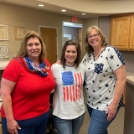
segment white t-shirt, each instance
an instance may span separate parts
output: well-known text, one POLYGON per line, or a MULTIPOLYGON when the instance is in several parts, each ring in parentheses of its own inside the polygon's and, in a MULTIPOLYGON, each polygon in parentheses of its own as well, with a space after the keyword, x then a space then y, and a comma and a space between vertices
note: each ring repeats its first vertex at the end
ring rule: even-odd
POLYGON ((82 62, 85 66, 86 68, 86 75, 85 84, 87 95, 87 103, 90 107, 103 111, 103 110, 106 111, 108 107, 108 105, 112 102, 114 95, 116 80, 116 78, 114 74, 114 71, 124 64, 125 64, 123 58, 121 54, 118 50, 111 46, 106 46, 102 52, 99 56, 97 60, 94 60, 94 56, 93 53, 89 54, 86 54, 83 59, 82 62))
POLYGON ((54 115, 62 119, 74 119, 82 115, 85 111, 84 101, 83 94, 83 84, 84 80, 85 66, 82 64, 79 65, 79 67, 75 68, 75 66, 71 67, 67 66, 66 65, 64 69, 63 66, 58 64, 53 64, 51 69, 56 83, 56 88, 54 92, 53 103, 53 115, 54 115))

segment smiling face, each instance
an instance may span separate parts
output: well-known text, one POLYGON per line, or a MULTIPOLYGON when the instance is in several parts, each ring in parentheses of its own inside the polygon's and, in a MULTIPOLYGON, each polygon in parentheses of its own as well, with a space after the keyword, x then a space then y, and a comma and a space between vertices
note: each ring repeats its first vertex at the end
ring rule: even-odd
POLYGON ((99 35, 95 29, 92 29, 88 35, 88 37, 87 35, 89 45, 93 47, 94 48, 100 46, 101 46, 101 38, 100 33, 99 35))
POLYGON ((77 53, 76 46, 74 45, 68 45, 65 51, 65 55, 66 65, 69 66, 74 66, 76 58, 77 58, 77 53))
POLYGON ((41 44, 38 38, 35 37, 33 38, 28 39, 26 47, 27 52, 27 56, 32 60, 39 60, 39 57, 41 53, 41 47, 42 49, 41 44))

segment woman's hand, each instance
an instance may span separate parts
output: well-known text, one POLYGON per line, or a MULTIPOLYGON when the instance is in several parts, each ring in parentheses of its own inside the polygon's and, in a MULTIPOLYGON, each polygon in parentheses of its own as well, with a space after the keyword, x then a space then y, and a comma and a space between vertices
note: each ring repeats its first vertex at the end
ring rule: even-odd
POLYGON ((17 122, 18 121, 12 120, 8 121, 7 122, 7 128, 9 133, 12 134, 18 134, 18 130, 16 129, 21 129, 17 122))
POLYGON ((107 111, 106 112, 107 116, 108 114, 107 119, 109 121, 113 119, 113 118, 116 114, 117 110, 117 106, 111 103, 108 107, 107 111))
POLYGON ((60 64, 61 63, 60 60, 57 60, 56 64, 60 64))

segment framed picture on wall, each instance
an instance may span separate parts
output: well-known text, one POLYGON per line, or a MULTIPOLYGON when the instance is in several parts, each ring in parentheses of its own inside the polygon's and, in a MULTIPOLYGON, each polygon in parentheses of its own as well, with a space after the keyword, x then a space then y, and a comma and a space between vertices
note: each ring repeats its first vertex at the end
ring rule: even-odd
POLYGON ((1 44, 0 45, 0 58, 4 58, 8 57, 8 49, 7 45, 3 44, 5 45, 1 44))
POLYGON ((8 25, 6 25, 0 24, 0 40, 8 40, 8 25))
POLYGON ((25 27, 21 27, 15 26, 14 28, 15 40, 21 40, 22 39, 24 35, 26 30, 25 31, 25 27))

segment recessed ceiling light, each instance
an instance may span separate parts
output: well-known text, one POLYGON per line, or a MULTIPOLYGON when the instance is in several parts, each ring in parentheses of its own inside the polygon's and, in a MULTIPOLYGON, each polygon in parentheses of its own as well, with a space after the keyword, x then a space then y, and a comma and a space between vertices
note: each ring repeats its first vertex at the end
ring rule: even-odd
POLYGON ((38 6, 43 7, 44 5, 43 4, 39 4, 38 6))
POLYGON ((64 9, 60 11, 65 12, 67 11, 64 9))
POLYGON ((86 15, 86 13, 82 13, 82 15, 86 15))

